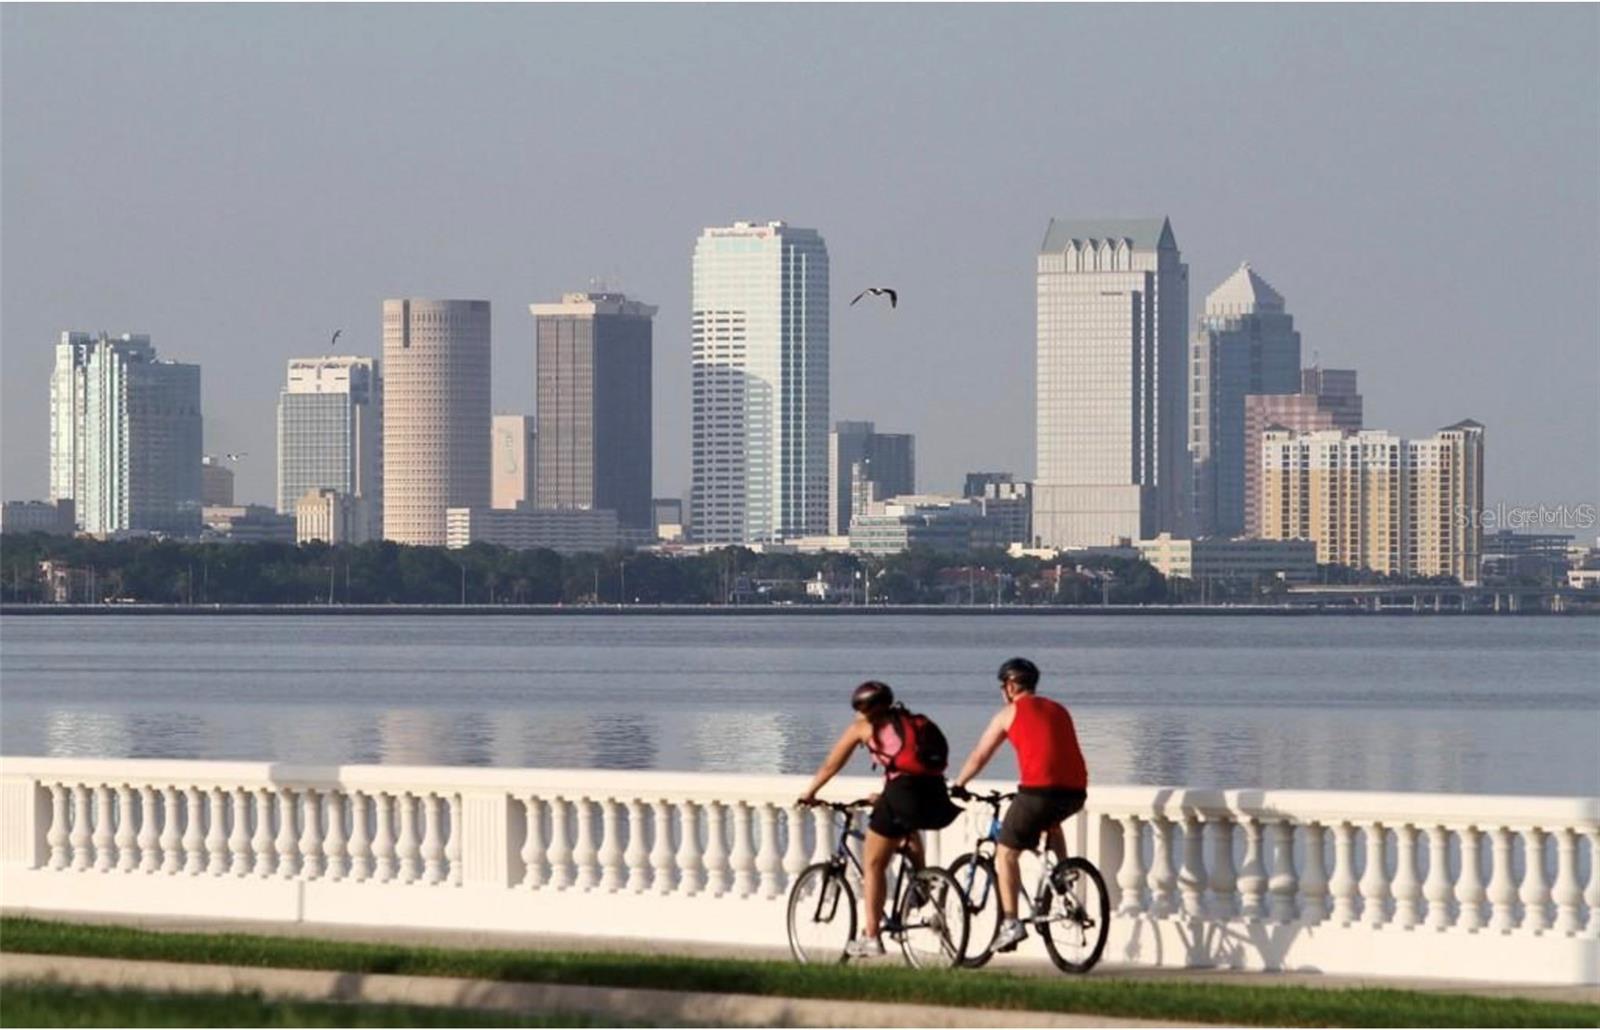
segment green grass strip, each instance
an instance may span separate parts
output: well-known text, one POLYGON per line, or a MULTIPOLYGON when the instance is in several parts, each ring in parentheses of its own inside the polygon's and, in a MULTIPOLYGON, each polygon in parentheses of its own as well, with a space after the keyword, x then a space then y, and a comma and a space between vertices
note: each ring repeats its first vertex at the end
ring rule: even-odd
POLYGON ((1207 1023, 1314 1026, 1600 1026, 1600 1005, 1385 989, 1192 983, 1097 976, 1049 978, 992 971, 922 971, 885 965, 805 966, 794 963, 643 954, 454 949, 377 943, 227 934, 165 932, 9 917, 0 920, 0 950, 138 960, 348 971, 359 973, 457 977, 510 982, 551 983, 1062 1012, 1207 1023))
POLYGON ((124 989, 87 988, 53 983, 16 983, 6 985, 0 1004, 0 1027, 455 1027, 587 1027, 616 1025, 614 1020, 573 1014, 524 1015, 457 1008, 384 1004, 269 1000, 256 993, 158 993, 124 989))

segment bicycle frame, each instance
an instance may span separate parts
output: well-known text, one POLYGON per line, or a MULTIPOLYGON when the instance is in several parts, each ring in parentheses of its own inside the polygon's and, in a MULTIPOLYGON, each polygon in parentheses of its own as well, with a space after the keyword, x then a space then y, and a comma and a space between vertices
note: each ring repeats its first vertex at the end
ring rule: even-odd
MULTIPOLYGON (((1030 852, 1040 858, 1041 872, 1033 891, 1019 890, 1019 907, 1018 918, 1025 922, 1036 923, 1039 919, 1035 900, 1046 888, 1053 865, 1043 857, 1048 851, 1048 835, 1042 837, 1039 846, 1030 852), (1021 907, 1024 903, 1027 907, 1027 916, 1022 915, 1021 907)), ((988 796, 974 795, 971 799, 989 804, 993 812, 987 832, 975 841, 972 851, 975 857, 987 855, 991 863, 995 862, 1002 822, 999 811, 1001 803, 1016 795, 1001 795, 997 793, 988 796)), ((975 862, 967 868, 967 883, 958 884, 966 894, 972 910, 980 910, 988 904, 991 883, 998 891, 998 879, 991 879, 983 884, 978 896, 972 894, 977 866, 975 862)))
MULTIPOLYGON (((821 802, 840 816, 837 840, 829 864, 842 875, 851 866, 859 877, 865 878, 865 870, 862 860, 850 846, 852 839, 864 843, 866 834, 855 828, 856 811, 864 806, 864 802, 846 804, 821 802)), ((826 888, 818 893, 817 907, 813 915, 814 921, 823 921, 824 908, 827 907, 827 920, 831 921, 839 901, 838 889, 830 890, 826 888)), ((892 890, 886 894, 886 898, 899 898, 909 864, 903 847, 897 853, 901 859, 896 874, 892 890)))

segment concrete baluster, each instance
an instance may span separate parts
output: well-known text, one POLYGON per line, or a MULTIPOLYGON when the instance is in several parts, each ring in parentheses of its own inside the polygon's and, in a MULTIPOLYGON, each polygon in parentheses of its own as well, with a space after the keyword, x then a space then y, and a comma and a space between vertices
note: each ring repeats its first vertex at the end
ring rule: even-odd
POLYGON ((1387 900, 1390 896, 1389 881, 1386 864, 1386 827, 1380 823, 1374 823, 1365 828, 1366 846, 1365 868, 1359 886, 1362 899, 1362 921, 1370 926, 1381 926, 1388 922, 1387 900))
POLYGON ((698 810, 700 806, 690 801, 681 801, 678 806, 680 823, 679 845, 675 859, 678 872, 680 892, 690 895, 697 895, 703 890, 705 882, 698 828, 698 810))
POLYGON ((706 821, 707 843, 704 855, 706 871, 706 890, 714 896, 719 896, 727 892, 731 886, 730 862, 725 833, 725 805, 717 800, 706 804, 706 821))
POLYGON ((374 877, 379 882, 392 882, 398 875, 397 841, 394 830, 394 796, 386 792, 377 792, 373 797, 375 827, 372 847, 374 858, 374 877))
POLYGON ((1589 938, 1600 938, 1600 825, 1591 825, 1585 829, 1585 835, 1589 843, 1589 878, 1582 897, 1588 913, 1585 935, 1589 938))
POLYGON ((207 856, 206 872, 213 876, 223 875, 228 871, 230 858, 228 850, 226 829, 227 817, 227 794, 219 787, 213 787, 208 792, 208 827, 204 842, 207 856))
POLYGON ((277 794, 277 834, 275 840, 275 848, 277 855, 276 873, 280 879, 293 879, 298 871, 298 857, 296 852, 295 801, 293 792, 287 788, 280 788, 277 794))
POLYGON ((668 894, 673 892, 675 886, 674 869, 674 853, 671 830, 672 807, 666 800, 658 799, 652 805, 652 845, 650 853, 650 860, 653 870, 652 884, 657 894, 668 894))
POLYGON ((733 874, 733 890, 739 897, 747 897, 754 892, 756 883, 755 870, 755 853, 751 840, 751 808, 746 802, 738 802, 733 805, 733 841, 730 857, 733 874))
POLYGON ((1541 828, 1531 827, 1522 832, 1524 855, 1524 872, 1519 893, 1523 906, 1523 929, 1538 932, 1547 931, 1552 925, 1550 910, 1551 892, 1548 885, 1544 851, 1545 833, 1541 828))
POLYGON ((242 787, 236 787, 232 793, 233 824, 228 843, 230 858, 229 872, 236 877, 247 877, 251 871, 250 804, 251 797, 249 791, 242 787))
POLYGON ((525 838, 520 854, 524 867, 522 886, 532 889, 542 886, 547 880, 547 871, 545 863, 546 845, 543 827, 543 804, 538 798, 528 797, 523 799, 525 822, 525 838))
POLYGON ((756 865, 759 876, 759 887, 763 896, 770 898, 778 896, 782 886, 781 872, 782 866, 778 838, 778 811, 774 804, 764 803, 759 806, 759 838, 756 865))
POLYGON ((548 802, 551 816, 550 838, 546 852, 546 858, 549 869, 549 883, 553 888, 562 889, 572 885, 573 877, 570 862, 572 851, 568 836, 568 808, 565 798, 555 797, 548 802))
POLYGON ((432 886, 440 883, 445 879, 444 858, 444 846, 441 816, 441 800, 437 794, 429 792, 423 795, 421 799, 423 814, 423 831, 419 853, 423 866, 423 881, 432 886))
POLYGON ((1458 910, 1458 926, 1465 930, 1476 930, 1484 926, 1484 904, 1487 896, 1481 871, 1480 832, 1474 825, 1459 830, 1459 844, 1461 860, 1460 873, 1456 883, 1455 894, 1458 910))
POLYGON ((1207 885, 1209 897, 1207 909, 1212 919, 1229 920, 1237 913, 1237 882, 1233 847, 1234 833, 1234 821, 1226 815, 1208 821, 1207 833, 1211 836, 1212 860, 1208 870, 1207 885))
POLYGON ((1341 821, 1333 826, 1334 834, 1335 864, 1329 887, 1333 904, 1332 919, 1344 926, 1353 925, 1357 918, 1356 898, 1358 885, 1354 870, 1354 827, 1349 822, 1341 821))
POLYGON ((1573 935, 1582 929, 1581 907, 1583 899, 1577 875, 1578 859, 1576 834, 1570 827, 1556 831, 1557 849, 1557 873, 1552 893, 1558 911, 1553 928, 1559 933, 1573 935))
POLYGON ((147 784, 141 787, 139 805, 140 825, 136 843, 140 854, 140 870, 146 873, 154 873, 160 869, 162 860, 159 837, 159 807, 157 791, 152 785, 147 784))
POLYGON ((1300 877, 1300 918, 1303 923, 1311 924, 1319 923, 1329 916, 1329 888, 1326 864, 1326 829, 1320 821, 1312 820, 1304 825, 1303 836, 1305 848, 1305 867, 1300 877))
POLYGON ((1161 917, 1171 914, 1176 908, 1176 893, 1177 877, 1174 867, 1172 849, 1172 820, 1158 814, 1152 821, 1152 863, 1147 877, 1150 894, 1150 912, 1153 916, 1161 917))
POLYGON ((322 851, 327 879, 338 881, 345 879, 349 869, 349 858, 346 850, 347 842, 345 827, 345 799, 343 794, 337 791, 330 791, 327 795, 327 827, 323 837, 322 851))
POLYGON ((1144 910, 1142 891, 1146 876, 1143 860, 1140 821, 1138 816, 1130 815, 1123 818, 1124 843, 1122 860, 1117 876, 1117 883, 1121 892, 1118 913, 1128 915, 1142 914, 1144 910))
POLYGON ((831 810, 819 807, 810 809, 813 829, 813 845, 811 857, 811 863, 827 862, 831 857, 836 841, 835 822, 831 810))
POLYGON ((1491 876, 1488 888, 1488 897, 1492 907, 1489 929, 1500 931, 1510 931, 1515 925, 1515 907, 1517 893, 1511 872, 1512 843, 1510 829, 1500 825, 1490 831, 1492 860, 1491 876))
POLYGON ((364 882, 372 878, 374 870, 368 796, 365 792, 355 791, 349 797, 349 808, 350 834, 347 846, 350 859, 349 878, 356 882, 364 882))
POLYGON ((1189 813, 1184 816, 1183 829, 1183 860, 1178 876, 1178 886, 1181 897, 1183 913, 1189 918, 1201 918, 1205 913, 1204 895, 1207 883, 1203 849, 1204 825, 1196 814, 1189 813))
POLYGON ((109 786, 101 784, 93 788, 96 802, 92 839, 95 857, 94 868, 98 871, 106 871, 113 868, 115 860, 113 827, 114 822, 112 801, 114 797, 109 786))
POLYGON ((93 863, 89 790, 84 784, 76 784, 72 787, 73 799, 73 816, 69 839, 71 849, 73 869, 80 871, 89 869, 93 863))
POLYGON ((1245 834, 1245 852, 1238 879, 1241 900, 1240 915, 1247 919, 1260 919, 1264 913, 1264 894, 1267 883, 1262 852, 1262 830, 1260 820, 1251 816, 1246 816, 1240 821, 1245 834))
POLYGON ((400 882, 407 884, 415 883, 421 876, 421 845, 417 822, 417 796, 409 790, 398 793, 396 799, 399 813, 397 837, 395 849, 400 882))
POLYGON ((1395 900, 1394 922, 1402 928, 1415 927, 1421 920, 1420 903, 1422 893, 1417 871, 1416 839, 1417 831, 1413 824, 1404 823, 1395 827, 1397 854, 1396 870, 1392 885, 1392 893, 1395 900))
POLYGON ((200 875, 205 869, 207 857, 205 849, 205 837, 203 831, 203 798, 201 790, 195 786, 190 786, 185 792, 185 832, 182 840, 185 856, 184 872, 191 876, 200 875))
POLYGON ((49 868, 53 870, 65 870, 71 859, 71 853, 68 847, 69 835, 68 789, 60 783, 50 784, 51 800, 51 822, 45 838, 50 849, 49 868))
POLYGON ((170 784, 164 787, 162 797, 162 828, 159 839, 162 856, 161 872, 173 876, 181 869, 182 863, 180 828, 181 820, 179 794, 175 786, 170 784))
POLYGON ((301 877, 305 879, 318 879, 323 873, 322 834, 320 814, 321 797, 318 791, 306 789, 300 793, 301 809, 301 835, 298 841, 301 877))
POLYGON ((577 889, 586 891, 594 888, 598 882, 598 872, 596 868, 598 850, 595 834, 592 799, 580 796, 574 803, 576 827, 575 843, 572 854, 576 872, 575 885, 577 889))
POLYGON ((600 801, 602 821, 601 838, 598 859, 601 869, 599 884, 600 889, 609 893, 615 893, 624 882, 623 847, 620 838, 621 831, 620 804, 616 799, 608 797, 600 801))
POLYGON ((796 805, 792 805, 786 810, 785 823, 785 846, 783 864, 786 887, 793 884, 807 864, 807 858, 804 839, 807 816, 804 810, 796 805))
POLYGON ((1450 901, 1452 890, 1448 869, 1448 833, 1445 827, 1433 823, 1427 827, 1429 869, 1423 887, 1423 894, 1427 902, 1426 927, 1441 931, 1450 925, 1450 901))
POLYGON ((273 792, 268 788, 262 786, 255 791, 255 827, 251 842, 253 854, 253 869, 258 878, 269 878, 275 870, 276 856, 273 839, 272 824, 273 792))
POLYGON ((627 870, 627 889, 633 893, 642 893, 648 889, 651 876, 649 861, 649 850, 647 846, 646 807, 642 801, 636 798, 628 801, 628 841, 623 857, 627 870))
POLYGON ((1272 838, 1271 874, 1267 884, 1270 916, 1274 922, 1287 923, 1294 921, 1297 915, 1297 895, 1299 891, 1299 882, 1294 862, 1294 823, 1285 817, 1273 821, 1271 828, 1272 838))
POLYGON ((464 846, 463 803, 461 795, 452 792, 447 798, 449 829, 445 849, 445 856, 448 873, 447 879, 450 884, 460 886, 464 880, 464 870, 463 853, 464 846))
POLYGON ((117 853, 117 869, 126 872, 133 871, 138 865, 139 857, 136 847, 137 840, 136 827, 138 815, 136 811, 133 791, 130 785, 124 783, 117 786, 117 826, 114 840, 117 853))

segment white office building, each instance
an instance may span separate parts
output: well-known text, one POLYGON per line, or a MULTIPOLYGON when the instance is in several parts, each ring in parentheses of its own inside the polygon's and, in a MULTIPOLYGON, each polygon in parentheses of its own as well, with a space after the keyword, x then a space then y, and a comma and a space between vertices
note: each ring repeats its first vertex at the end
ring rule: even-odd
POLYGON ((498 509, 520 509, 534 506, 536 497, 537 455, 537 427, 535 417, 517 414, 498 414, 492 416, 491 491, 491 507, 498 509))
POLYGON ((382 383, 378 359, 352 356, 324 356, 289 359, 285 386, 280 393, 277 415, 277 512, 293 517, 301 497, 326 489, 363 502, 358 506, 372 523, 355 534, 364 539, 376 539, 382 532, 382 383))
POLYGON ((515 550, 547 549, 566 554, 603 552, 617 547, 621 540, 617 512, 607 509, 552 508, 528 509, 452 508, 446 512, 446 547, 457 549, 476 543, 483 543, 515 550))
POLYGON ((1034 491, 1034 534, 1046 546, 1071 547, 1153 537, 1160 531, 1180 531, 1187 523, 1189 463, 1187 443, 1187 272, 1168 221, 1162 218, 1101 221, 1051 221, 1037 257, 1037 472, 1034 491))
POLYGON ((829 425, 829 261, 824 239, 815 231, 775 222, 737 224, 703 230, 693 257, 692 318, 692 475, 689 525, 695 542, 718 544, 746 544, 826 533, 829 513, 828 435, 829 425))

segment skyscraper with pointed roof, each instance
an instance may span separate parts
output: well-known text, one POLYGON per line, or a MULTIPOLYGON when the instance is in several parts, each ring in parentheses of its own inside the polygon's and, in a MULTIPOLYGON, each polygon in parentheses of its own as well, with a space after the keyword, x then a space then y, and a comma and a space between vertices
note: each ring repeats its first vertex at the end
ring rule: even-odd
POLYGON ((1187 526, 1189 461, 1186 438, 1188 273, 1167 218, 1084 221, 1051 220, 1037 256, 1036 483, 1034 489, 1034 533, 1045 546, 1099 545, 1123 539, 1148 539, 1165 530, 1184 536, 1187 526))
POLYGON ((1191 341, 1189 449, 1193 463, 1194 534, 1231 537, 1245 533, 1247 446, 1261 447, 1260 440, 1246 439, 1246 395, 1294 393, 1299 388, 1301 341, 1281 295, 1246 262, 1210 294, 1191 341))

